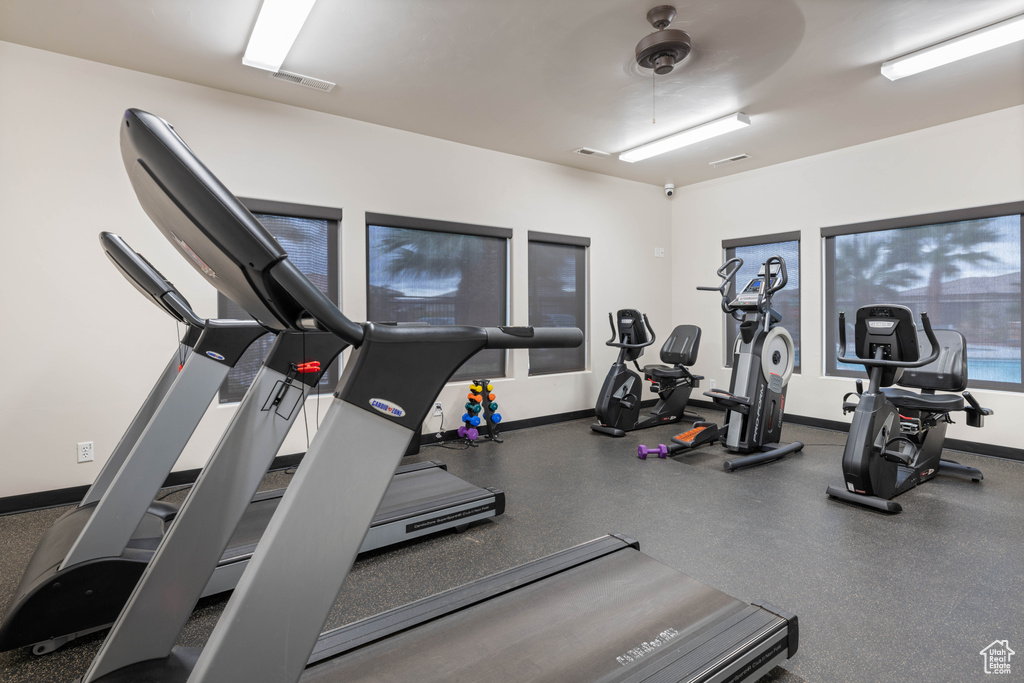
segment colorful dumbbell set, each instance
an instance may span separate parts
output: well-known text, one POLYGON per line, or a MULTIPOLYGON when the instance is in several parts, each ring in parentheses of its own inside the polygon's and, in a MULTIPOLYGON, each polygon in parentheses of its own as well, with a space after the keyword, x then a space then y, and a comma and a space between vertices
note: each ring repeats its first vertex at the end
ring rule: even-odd
POLYGON ((462 417, 463 425, 458 430, 458 435, 474 442, 480 435, 480 426, 486 422, 489 437, 493 440, 498 440, 496 425, 500 423, 502 419, 501 414, 496 412, 498 407, 492 385, 488 380, 474 380, 470 387, 465 406, 466 411, 462 417))

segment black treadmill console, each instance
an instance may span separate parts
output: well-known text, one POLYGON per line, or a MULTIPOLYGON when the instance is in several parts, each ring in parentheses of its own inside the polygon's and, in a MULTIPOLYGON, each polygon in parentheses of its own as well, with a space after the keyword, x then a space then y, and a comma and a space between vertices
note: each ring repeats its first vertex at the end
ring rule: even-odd
POLYGON ((251 316, 271 330, 303 330, 314 324, 337 335, 350 344, 358 345, 362 338, 362 328, 346 318, 336 306, 301 274, 278 242, 223 184, 200 161, 166 121, 142 110, 128 109, 122 121, 120 139, 123 162, 140 204, 162 233, 192 266, 225 296, 239 305, 251 316))

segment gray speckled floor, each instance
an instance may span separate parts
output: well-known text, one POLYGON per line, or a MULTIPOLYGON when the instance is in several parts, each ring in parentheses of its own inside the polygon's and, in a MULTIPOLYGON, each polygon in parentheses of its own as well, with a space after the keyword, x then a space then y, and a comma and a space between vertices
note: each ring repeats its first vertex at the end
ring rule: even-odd
MULTIPOLYGON (((633 536, 647 554, 741 599, 771 602, 800 616, 800 652, 769 679, 791 683, 801 681, 965 681, 984 677, 980 650, 997 638, 1024 653, 1024 497, 1024 464, 957 453, 946 456, 982 468, 986 480, 980 484, 942 476, 900 497, 905 512, 891 517, 827 499, 825 486, 841 481, 839 462, 845 434, 787 424, 783 438, 807 443, 803 452, 762 467, 730 473, 723 471, 724 450, 715 445, 673 460, 635 458, 638 443, 655 444, 682 429, 672 426, 634 432, 619 440, 591 433, 585 420, 506 433, 504 444, 485 443, 466 451, 427 446, 417 458, 445 461, 452 472, 474 483, 504 488, 509 509, 500 520, 364 556, 355 566, 328 623, 339 625, 614 531, 633 536)), ((100 633, 40 659, 24 652, 0 653, 0 681, 69 680, 83 671, 103 637, 100 633)), ((48 510, 0 518, 0 605, 6 605, 39 535, 62 510, 48 510)), ((180 642, 196 645, 205 639, 224 602, 212 597, 201 603, 180 642)), ((1018 666, 999 680, 1024 680, 1024 654, 1018 666)), ((721 415, 705 410, 711 420, 721 415)))

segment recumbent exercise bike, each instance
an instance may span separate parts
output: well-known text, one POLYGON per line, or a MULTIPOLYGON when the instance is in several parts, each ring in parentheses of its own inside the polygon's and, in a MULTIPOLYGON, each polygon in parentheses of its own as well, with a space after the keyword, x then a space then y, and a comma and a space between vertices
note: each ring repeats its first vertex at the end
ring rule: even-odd
POLYGON ((603 383, 595 408, 598 423, 590 426, 594 431, 618 437, 624 436, 626 432, 657 425, 673 423, 685 418, 689 420, 703 420, 701 416, 685 411, 693 387, 699 386, 702 376, 694 375, 687 369, 696 362, 701 333, 700 327, 690 325, 678 325, 661 348, 660 357, 664 365, 647 365, 641 369, 636 361, 643 353, 643 349, 655 343, 656 337, 646 315, 635 309, 621 309, 614 317, 608 313, 613 336, 605 343, 620 350, 603 383), (652 412, 640 418, 643 381, 626 365, 629 361, 651 384, 651 390, 658 394, 659 399, 652 412))
POLYGON ((920 314, 924 332, 931 346, 930 355, 921 359, 917 332, 911 311, 905 306, 876 304, 862 307, 857 311, 855 330, 856 357, 846 357, 846 326, 844 312, 839 315, 839 362, 862 364, 870 376, 868 389, 864 393, 862 380, 857 381, 857 401, 851 401, 852 392, 844 397, 843 411, 854 413, 842 461, 845 487, 829 486, 826 492, 830 497, 892 513, 899 513, 903 507, 890 499, 941 473, 957 475, 979 483, 984 477, 978 469, 940 458, 951 411, 965 411, 967 425, 982 428, 985 416, 993 414, 991 409, 983 408, 966 389, 968 381, 966 342, 962 334, 954 330, 933 330, 926 312, 920 314), (921 389, 920 393, 891 385, 921 389), (936 390, 963 394, 939 394, 936 390))
POLYGON ((721 307, 725 314, 739 321, 739 336, 734 354, 730 390, 713 389, 703 393, 717 405, 726 409, 725 425, 721 428, 710 422, 696 422, 691 430, 673 437, 671 445, 661 444, 654 450, 640 445, 637 456, 644 460, 650 452, 664 458, 669 454, 721 440, 729 452, 746 455, 725 461, 724 468, 729 471, 774 461, 803 448, 803 442, 780 443, 787 386, 795 366, 795 347, 790 333, 781 325, 781 315, 771 307, 772 296, 785 287, 788 281, 784 258, 774 255, 765 260, 758 272, 735 297, 730 299, 728 289, 744 260, 732 257, 716 271, 722 281, 718 287, 696 287, 703 291, 718 291, 722 296, 721 307))

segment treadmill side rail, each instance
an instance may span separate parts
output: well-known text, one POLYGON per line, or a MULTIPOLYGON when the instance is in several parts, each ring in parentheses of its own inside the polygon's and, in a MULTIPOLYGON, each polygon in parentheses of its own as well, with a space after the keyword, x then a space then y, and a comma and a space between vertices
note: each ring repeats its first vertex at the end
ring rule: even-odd
POLYGON ((348 653, 362 646, 415 627, 451 612, 465 608, 568 569, 613 553, 630 549, 639 550, 639 544, 634 540, 624 536, 607 535, 455 588, 422 599, 345 626, 325 632, 320 637, 309 659, 307 666, 348 653))
POLYGON ((359 550, 374 515, 412 437, 412 431, 380 414, 375 414, 335 397, 255 554, 213 631, 189 679, 195 683, 265 680, 297 681, 359 550), (288 624, 288 638, 268 626, 272 621, 288 624), (337 482, 345 481, 347 495, 337 496, 337 482), (300 651, 293 646, 301 642, 307 649, 300 651), (291 575, 284 585, 277 577, 291 575))
POLYGON ((125 460, 133 450, 144 430, 156 413, 159 406, 170 389, 180 370, 181 360, 191 349, 181 343, 171 358, 134 418, 80 503, 79 508, 99 502, 106 493, 125 460))
POLYGON ((231 367, 193 352, 189 357, 141 435, 117 473, 107 491, 97 505, 86 525, 60 565, 61 570, 98 558, 120 556, 172 468, 203 417, 210 403, 231 367))
POLYGON ((312 386, 318 383, 321 373, 299 374, 294 378, 272 369, 279 358, 291 358, 294 365, 316 357, 325 371, 346 345, 329 334, 284 332, 277 335, 271 350, 204 469, 120 615, 82 680, 92 681, 107 673, 143 659, 166 657, 216 568, 271 462, 285 438, 312 386))

